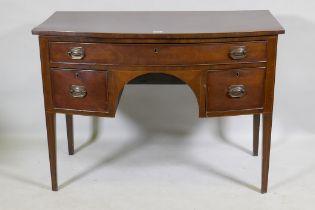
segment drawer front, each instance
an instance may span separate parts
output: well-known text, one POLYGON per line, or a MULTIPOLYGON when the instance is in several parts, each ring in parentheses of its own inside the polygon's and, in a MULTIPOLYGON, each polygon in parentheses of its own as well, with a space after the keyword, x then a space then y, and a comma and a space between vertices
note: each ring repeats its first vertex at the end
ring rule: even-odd
POLYGON ((183 65, 206 64, 213 64, 243 62, 253 62, 266 61, 266 41, 254 41, 252 42, 222 43, 208 44, 116 44, 94 43, 70 43, 54 42, 50 43, 50 61, 54 63, 58 62, 67 63, 93 63, 115 65, 183 65))
POLYGON ((234 110, 251 109, 262 108, 264 101, 264 94, 265 72, 264 68, 255 68, 251 69, 240 69, 220 71, 208 71, 207 78, 207 112, 216 111, 225 111, 234 110))
POLYGON ((54 107, 58 108, 93 111, 100 111, 102 112, 107 111, 108 105, 107 77, 107 71, 78 70, 51 70, 51 78, 52 86, 54 107))

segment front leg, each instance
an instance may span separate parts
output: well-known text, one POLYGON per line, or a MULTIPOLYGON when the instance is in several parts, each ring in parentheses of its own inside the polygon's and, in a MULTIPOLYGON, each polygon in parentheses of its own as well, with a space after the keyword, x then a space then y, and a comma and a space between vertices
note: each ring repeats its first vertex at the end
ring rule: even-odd
POLYGON ((263 116, 263 143, 262 162, 262 172, 261 189, 261 193, 266 193, 268 188, 268 178, 269 168, 270 150, 271 140, 272 120, 272 113, 264 113, 263 116))
POLYGON ((46 112, 46 125, 47 135, 49 154, 50 166, 51 178, 51 182, 53 192, 58 190, 57 175, 57 168, 56 149, 56 115, 57 114, 53 113, 46 112))

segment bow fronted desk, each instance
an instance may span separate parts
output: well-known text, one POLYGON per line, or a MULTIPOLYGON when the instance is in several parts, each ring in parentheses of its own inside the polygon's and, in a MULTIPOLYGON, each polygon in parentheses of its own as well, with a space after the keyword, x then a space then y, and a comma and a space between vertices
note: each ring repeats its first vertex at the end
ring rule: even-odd
POLYGON ((56 163, 56 150, 55 117, 56 113, 64 113, 66 117, 68 137, 69 154, 74 154, 72 116, 76 114, 107 117, 114 117, 124 86, 130 83, 140 84, 157 83, 177 83, 187 84, 192 90, 196 97, 199 107, 199 117, 243 115, 247 114, 253 115, 253 154, 257 156, 259 138, 260 116, 263 116, 262 180, 261 187, 261 193, 267 192, 268 175, 275 77, 277 42, 278 34, 283 34, 284 30, 274 17, 267 11, 242 11, 190 12, 56 12, 47 21, 32 30, 33 34, 39 35, 43 85, 52 187, 54 191, 58 190, 56 163))

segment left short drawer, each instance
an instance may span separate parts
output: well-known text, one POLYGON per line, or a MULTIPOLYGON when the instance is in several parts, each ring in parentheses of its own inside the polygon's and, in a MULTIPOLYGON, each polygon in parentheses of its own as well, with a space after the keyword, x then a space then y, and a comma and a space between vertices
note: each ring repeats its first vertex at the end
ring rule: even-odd
POLYGON ((108 90, 107 71, 82 70, 60 69, 52 69, 51 73, 52 95, 55 108, 68 109, 83 111, 93 111, 106 112, 108 109, 108 90))

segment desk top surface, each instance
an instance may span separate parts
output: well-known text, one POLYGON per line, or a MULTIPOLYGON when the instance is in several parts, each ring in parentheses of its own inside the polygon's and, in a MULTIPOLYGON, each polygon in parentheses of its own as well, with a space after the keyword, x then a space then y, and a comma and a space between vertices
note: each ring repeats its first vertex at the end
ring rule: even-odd
POLYGON ((77 11, 67 12, 56 12, 43 23, 32 30, 32 34, 51 36, 80 36, 106 38, 217 38, 230 37, 255 36, 274 35, 284 33, 284 29, 268 10, 258 10, 256 11, 157 11, 151 12, 147 11, 125 12, 82 12, 77 11))

